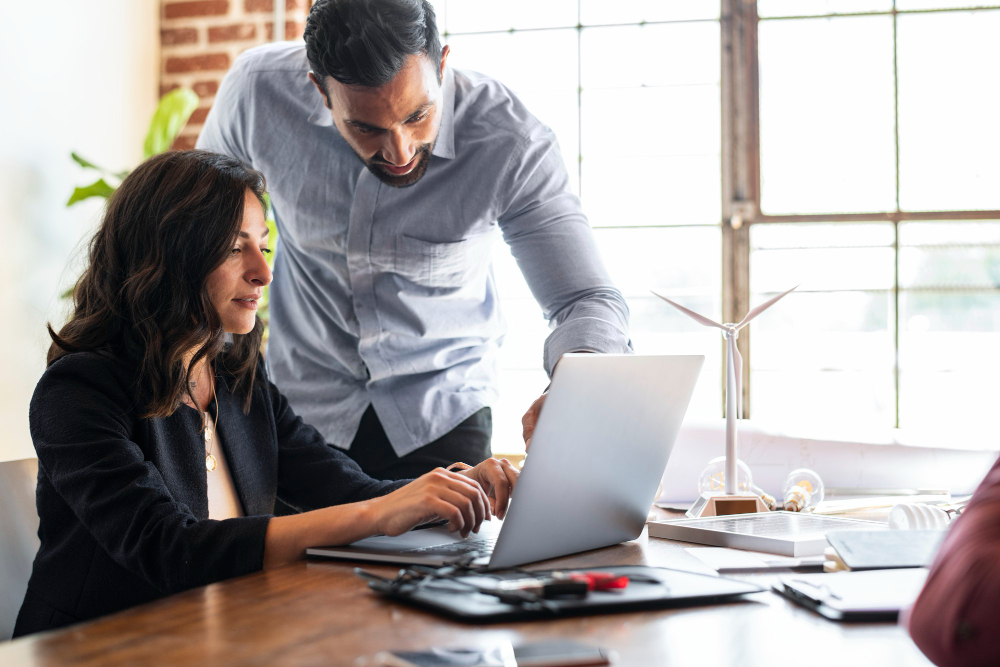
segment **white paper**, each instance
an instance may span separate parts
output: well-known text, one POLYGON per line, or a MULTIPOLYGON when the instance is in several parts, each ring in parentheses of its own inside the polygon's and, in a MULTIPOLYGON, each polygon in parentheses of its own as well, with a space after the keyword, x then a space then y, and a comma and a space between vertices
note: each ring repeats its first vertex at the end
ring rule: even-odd
POLYGON ((829 607, 845 612, 864 612, 895 611, 911 605, 916 599, 927 577, 928 569, 910 568, 853 572, 840 572, 829 574, 813 574, 782 577, 781 583, 829 607))
POLYGON ((771 554, 719 547, 703 547, 701 548, 686 548, 687 552, 721 574, 737 572, 761 572, 765 571, 787 569, 795 567, 814 566, 822 565, 825 560, 825 556, 795 557, 780 556, 771 554))

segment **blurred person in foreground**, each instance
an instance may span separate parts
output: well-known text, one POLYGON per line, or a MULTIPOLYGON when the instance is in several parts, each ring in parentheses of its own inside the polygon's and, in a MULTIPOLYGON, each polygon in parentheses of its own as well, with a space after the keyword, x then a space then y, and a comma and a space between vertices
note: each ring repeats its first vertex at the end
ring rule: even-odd
POLYGON ((916 644, 931 661, 942 667, 992 665, 1000 664, 1000 509, 1000 459, 987 475, 960 516, 951 527, 935 559, 924 587, 915 603, 903 620, 916 644))
POLYGON ((490 459, 460 473, 439 468, 414 480, 382 481, 372 478, 297 416, 267 376, 259 351, 264 326, 255 312, 264 287, 270 283, 263 176, 233 158, 200 151, 163 153, 137 167, 110 198, 104 219, 90 245, 89 265, 74 289, 74 312, 57 334, 52 328, 48 364, 30 402, 30 430, 39 461, 37 494, 40 546, 14 632, 15 636, 51 629, 108 614, 173 593, 300 559, 309 545, 346 544, 377 533, 396 535, 424 522, 446 519, 450 529, 466 535, 494 515, 503 518, 518 473, 508 462, 490 459), (278 497, 302 513, 273 517, 278 497))
MULTIPOLYGON (((628 306, 604 267, 588 221, 574 193, 554 134, 506 87, 492 77, 448 66, 449 47, 441 43, 434 8, 428 0, 318 0, 311 9, 302 43, 270 43, 242 53, 224 78, 198 141, 198 147, 239 158, 266 175, 279 234, 270 312, 268 370, 297 412, 375 477, 410 477, 456 459, 474 463, 491 456, 492 404, 497 400, 497 354, 506 330, 492 269, 492 247, 502 234, 552 330, 545 343, 541 364, 550 376, 562 354, 570 352, 629 353, 628 306)), ((524 440, 529 442, 543 401, 538 397, 522 417, 524 440)), ((531 67, 546 67, 538 54, 522 54, 531 67)))

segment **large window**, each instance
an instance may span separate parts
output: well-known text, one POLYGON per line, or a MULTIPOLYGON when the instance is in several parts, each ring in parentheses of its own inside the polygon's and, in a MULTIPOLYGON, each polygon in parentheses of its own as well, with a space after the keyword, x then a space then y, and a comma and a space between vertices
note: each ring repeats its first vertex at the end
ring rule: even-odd
POLYGON ((756 299, 801 281, 801 291, 751 331, 752 416, 786 424, 897 426, 909 430, 951 432, 982 428, 1000 396, 994 377, 1000 368, 1000 221, 1000 183, 1000 125, 995 121, 1000 95, 994 84, 1000 51, 994 36, 1000 28, 1000 10, 964 0, 878 0, 822 1, 758 0, 756 28, 759 107, 759 173, 757 213, 750 228, 750 290, 756 299))
MULTIPOLYGON (((959 9, 946 0, 742 0, 667 2, 660 0, 574 0, 483 2, 476 0, 436 0, 438 19, 454 67, 481 71, 506 83, 557 134, 574 190, 581 198, 609 269, 632 309, 632 340, 638 353, 703 353, 707 360, 689 415, 704 418, 722 417, 722 347, 719 332, 696 325, 649 294, 656 287, 713 319, 741 317, 746 307, 800 282, 802 288, 755 322, 740 342, 747 361, 745 402, 751 417, 788 424, 921 427, 979 423, 1000 392, 989 380, 999 370, 1000 259, 1000 126, 990 115, 1000 108, 995 76, 1000 9, 959 9)), ((549 330, 503 243, 495 253, 494 268, 509 329, 501 357, 501 401, 495 408, 495 451, 514 452, 521 448, 519 417, 547 383, 541 364, 543 341, 549 330)))

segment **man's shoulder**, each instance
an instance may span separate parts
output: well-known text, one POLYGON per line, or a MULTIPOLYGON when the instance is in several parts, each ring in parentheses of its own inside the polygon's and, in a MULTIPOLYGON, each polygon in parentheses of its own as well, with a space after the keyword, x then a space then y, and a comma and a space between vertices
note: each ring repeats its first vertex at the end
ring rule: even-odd
POLYGON ((277 42, 265 44, 248 49, 238 56, 233 65, 233 70, 246 75, 262 73, 307 73, 310 69, 304 44, 289 42, 277 42))
POLYGON ((308 96, 312 87, 308 79, 310 68, 303 44, 283 42, 265 44, 246 50, 237 57, 227 75, 230 86, 234 86, 233 90, 243 93, 253 90, 255 95, 262 95, 264 100, 272 100, 276 97, 284 98, 308 96))
POLYGON ((247 124, 243 140, 248 143, 242 147, 248 150, 249 142, 269 141, 270 133, 251 138, 256 123, 273 124, 273 114, 279 112, 286 118, 301 117, 304 122, 314 110, 318 97, 307 75, 310 70, 304 44, 288 43, 271 43, 249 49, 238 56, 226 76, 203 136, 209 137, 202 146, 227 152, 213 134, 213 124, 226 124, 238 119, 247 124))
POLYGON ((462 136, 470 134, 487 134, 498 140, 522 144, 555 140, 552 131, 533 114, 516 94, 500 81, 490 76, 475 71, 454 69, 455 84, 456 133, 462 136))

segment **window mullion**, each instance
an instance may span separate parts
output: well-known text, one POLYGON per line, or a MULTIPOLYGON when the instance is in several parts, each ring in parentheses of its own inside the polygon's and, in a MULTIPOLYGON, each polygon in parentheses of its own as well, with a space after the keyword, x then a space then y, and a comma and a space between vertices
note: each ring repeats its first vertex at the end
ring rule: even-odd
MULTIPOLYGON (((899 240, 900 224, 897 218, 893 226, 894 231, 893 306, 892 320, 894 329, 893 338, 894 426, 900 428, 900 311, 899 268, 900 245, 899 240)), ((896 11, 896 1, 893 0, 892 16, 893 40, 893 92, 895 167, 895 193, 896 211, 900 212, 900 169, 899 92, 898 43, 898 15, 896 11)))
MULTIPOLYGON (((759 210, 759 188, 758 129, 756 101, 756 3, 742 0, 721 0, 721 37, 722 200, 723 272, 723 321, 738 322, 749 308, 749 227, 759 210)), ((749 328, 744 328, 738 340, 738 347, 743 358, 743 416, 750 417, 750 335, 749 328)))

